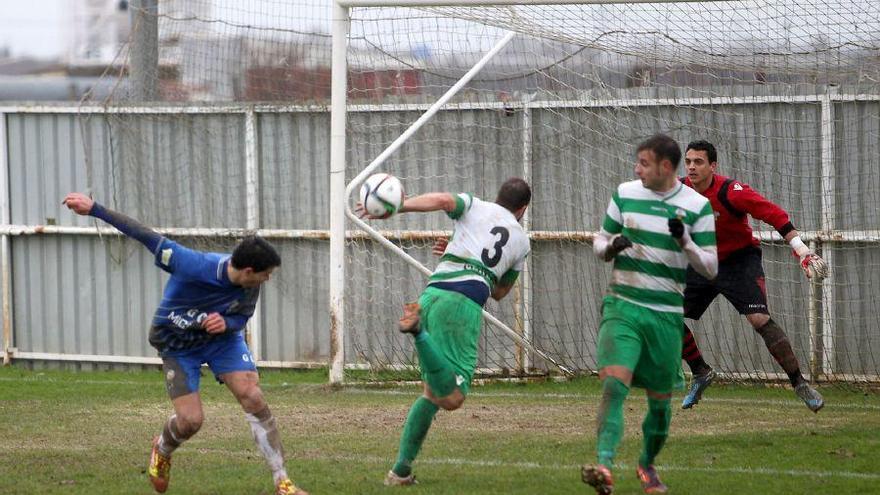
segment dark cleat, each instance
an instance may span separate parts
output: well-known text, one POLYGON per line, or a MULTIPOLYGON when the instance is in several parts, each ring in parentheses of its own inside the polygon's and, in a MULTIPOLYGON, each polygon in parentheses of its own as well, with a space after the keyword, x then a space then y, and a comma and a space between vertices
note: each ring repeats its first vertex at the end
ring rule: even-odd
POLYGON ((700 401, 703 393, 712 382, 717 375, 713 369, 703 375, 694 375, 689 390, 682 403, 682 409, 690 409, 700 401))
POLYGON ((813 388, 806 382, 802 382, 795 387, 795 393, 807 406, 812 412, 816 413, 824 407, 824 399, 818 391, 813 388))
POLYGON ((582 481, 587 484, 595 488, 597 495, 611 495, 613 491, 613 480, 611 472, 609 468, 600 464, 595 465, 584 465, 582 468, 582 481))
POLYGON ((665 494, 668 492, 668 488, 660 479, 656 471, 655 467, 652 465, 645 468, 638 466, 637 471, 637 476, 640 480, 643 491, 647 494, 665 494))

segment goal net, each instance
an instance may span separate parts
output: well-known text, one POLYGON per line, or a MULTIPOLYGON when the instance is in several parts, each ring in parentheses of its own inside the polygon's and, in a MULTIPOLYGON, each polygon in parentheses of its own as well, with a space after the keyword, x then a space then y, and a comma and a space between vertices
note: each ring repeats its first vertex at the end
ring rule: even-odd
MULTIPOLYGON (((486 306, 507 328, 486 324, 480 342, 478 371, 493 375, 561 373, 553 362, 580 373, 596 369, 596 335, 610 266, 595 259, 590 244, 615 185, 633 177, 634 145, 656 132, 667 132, 682 144, 705 138, 719 149, 719 173, 742 180, 788 211, 804 239, 831 264, 831 275, 821 283, 808 283, 787 246, 765 223, 753 223, 762 247, 770 312, 790 337, 803 371, 815 380, 876 380, 880 374, 880 296, 870 288, 880 286, 880 3, 868 0, 729 1, 725 2, 548 5, 351 7, 347 46, 346 183, 356 177, 508 33, 515 36, 429 120, 375 170, 399 176, 409 195, 432 191, 468 192, 490 202, 506 177, 523 176, 533 185, 533 200, 524 223, 533 243, 526 271, 509 297, 486 306)), ((144 46, 126 42, 84 106, 78 127, 83 137, 88 186, 113 206, 158 227, 208 229, 175 232, 198 246, 221 249, 245 231, 258 229, 281 246, 284 263, 261 302, 260 359, 287 365, 328 362, 331 350, 328 292, 331 6, 318 0, 258 1, 158 2, 158 63, 146 72, 132 73, 130 62, 144 46), (139 104, 134 80, 145 76, 155 84, 152 110, 107 110, 139 104)), ((416 299, 428 280, 423 272, 349 222, 345 246, 344 332, 345 380, 414 378, 415 352, 410 340, 395 330, 402 303, 416 299)), ((729 377, 762 380, 784 377, 759 337, 722 297, 698 322, 689 322, 708 363, 729 377)), ((437 262, 430 249, 435 239, 449 234, 453 222, 440 213, 402 215, 370 225, 430 270, 437 262)))
MULTIPOLYGON (((430 191, 470 192, 490 202, 506 177, 523 176, 533 185, 533 200, 525 222, 533 243, 527 271, 513 295, 486 308, 529 342, 522 346, 504 330, 485 324, 477 367, 494 374, 560 373, 556 363, 580 372, 596 370, 596 336, 610 268, 591 254, 591 233, 599 228, 612 191, 620 182, 633 179, 634 145, 657 132, 669 133, 684 147, 690 140, 707 139, 719 149, 719 173, 746 182, 788 211, 798 230, 832 265, 832 275, 820 284, 809 284, 787 246, 768 224, 753 222, 763 250, 770 314, 788 333, 804 373, 817 380, 877 378, 880 330, 874 317, 880 300, 869 288, 878 281, 878 179, 871 166, 877 163, 880 58, 880 6, 866 1, 787 2, 720 2, 607 5, 531 5, 353 8, 349 42, 349 171, 358 172, 406 129, 509 31, 517 34, 460 92, 377 169, 401 177, 409 195, 430 191), (537 355, 535 349, 552 358, 553 364, 537 355)), ((403 302, 416 299, 427 278, 372 239, 349 240, 345 322, 350 360, 385 369, 414 362, 415 352, 408 339, 393 330, 403 302)), ((767 380, 786 377, 747 322, 720 296, 699 322, 689 322, 708 363, 731 378, 767 380)), ((429 268, 438 262, 429 254, 434 234, 451 230, 452 222, 441 215, 410 214, 370 224, 429 268)))

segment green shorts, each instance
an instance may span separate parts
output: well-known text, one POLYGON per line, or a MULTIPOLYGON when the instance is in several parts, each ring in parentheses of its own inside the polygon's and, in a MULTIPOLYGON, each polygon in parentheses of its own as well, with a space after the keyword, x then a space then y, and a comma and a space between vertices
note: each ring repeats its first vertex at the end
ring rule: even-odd
POLYGON ((613 296, 606 296, 603 301, 602 318, 599 331, 597 356, 599 369, 614 365, 623 366, 633 372, 632 386, 643 388, 659 393, 669 393, 684 386, 684 378, 681 365, 681 359, 683 328, 683 314, 660 312, 628 302, 613 296))
MULTIPOLYGON (((482 308, 474 301, 459 293, 428 286, 419 298, 420 312, 420 327, 422 331, 427 331, 435 347, 450 363, 457 377, 457 385, 463 394, 467 395, 477 361, 478 344, 482 323, 482 308)), ((426 378, 423 372, 422 377, 426 383, 426 378)))

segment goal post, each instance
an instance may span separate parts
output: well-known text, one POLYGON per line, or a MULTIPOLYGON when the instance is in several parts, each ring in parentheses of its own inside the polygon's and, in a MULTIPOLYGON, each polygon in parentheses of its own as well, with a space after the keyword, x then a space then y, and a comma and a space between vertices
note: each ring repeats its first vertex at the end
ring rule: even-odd
MULTIPOLYGON (((345 213, 349 220, 386 248, 392 251, 405 261, 427 276, 431 274, 431 270, 401 249, 352 212, 350 199, 357 188, 365 181, 367 177, 384 164, 387 158, 393 153, 429 120, 475 76, 483 67, 492 58, 512 40, 516 33, 511 32, 502 37, 488 53, 482 58, 438 100, 350 182, 344 191, 343 200, 347 205, 345 213)), ((571 373, 570 370, 539 350, 534 348, 525 336, 515 331, 484 310, 484 316, 488 322, 497 327, 515 341, 529 348, 548 362, 553 364, 564 373, 571 373)), ((331 383, 337 383, 338 378, 344 375, 344 370, 338 367, 344 366, 344 359, 339 362, 334 360, 330 371, 331 383)), ((339 334, 344 333, 344 322, 342 326, 334 325, 332 330, 337 333, 332 342, 344 342, 344 337, 340 338, 339 334)), ((344 239, 333 239, 334 249, 339 249, 338 244, 344 244, 344 239)), ((341 302, 330 311, 335 315, 341 308, 341 302)), ((344 355, 344 347, 334 350, 344 355)), ((339 267, 344 271, 344 266, 333 264, 334 268, 339 267)))
MULTIPOLYGON (((412 370, 416 360, 409 343, 390 335, 401 302, 416 297, 429 273, 431 239, 449 226, 432 219, 390 219, 379 230, 352 214, 353 193, 366 177, 379 170, 400 176, 408 193, 473 188, 485 196, 508 175, 526 176, 536 192, 525 225, 533 242, 533 255, 510 303, 489 309, 500 314, 501 330, 482 339, 479 368, 490 373, 552 372, 547 366, 584 373, 595 369, 595 336, 608 269, 591 255, 590 244, 613 186, 627 178, 633 145, 654 132, 669 132, 684 146, 690 139, 709 139, 719 148, 721 172, 749 183, 788 211, 805 240, 832 263, 832 275, 820 283, 807 283, 780 237, 758 221, 753 225, 764 251, 771 311, 789 333, 804 372, 815 380, 877 379, 880 367, 856 342, 878 347, 877 329, 861 312, 872 303, 869 280, 844 288, 862 263, 880 263, 869 247, 877 241, 876 206, 840 200, 850 190, 876 197, 870 189, 845 178, 838 149, 846 145, 850 156, 868 157, 875 145, 842 134, 842 123, 871 134, 878 120, 875 48, 864 34, 848 32, 810 9, 809 1, 787 0, 772 8, 751 1, 685 2, 601 1, 341 0, 334 3, 333 122, 334 137, 331 164, 333 243, 331 311, 334 350, 330 379, 335 384, 347 379, 347 370, 366 370, 383 379, 382 370, 412 370), (703 35, 730 19, 747 24, 739 30, 721 30, 715 39, 684 38, 667 26, 694 21, 703 35), (779 12, 812 25, 815 32, 805 40, 798 25, 769 38, 763 32, 786 19, 779 12), (368 234, 367 240, 339 226, 347 224, 368 234), (381 89, 363 83, 386 78, 381 89)), ((728 377, 761 380, 785 378, 746 324, 720 297, 696 328, 697 340, 718 369, 728 377)), ((878 9, 851 1, 853 9, 869 16, 878 9)))

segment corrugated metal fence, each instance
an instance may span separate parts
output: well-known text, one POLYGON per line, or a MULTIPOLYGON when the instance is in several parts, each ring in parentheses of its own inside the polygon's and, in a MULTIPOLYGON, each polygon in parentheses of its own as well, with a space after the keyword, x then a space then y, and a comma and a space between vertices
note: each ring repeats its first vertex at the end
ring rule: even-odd
MULTIPOLYGON (((44 363, 73 362, 82 367, 111 362, 124 366, 158 363, 145 336, 165 278, 141 246, 95 227, 94 221, 69 213, 60 201, 68 191, 91 191, 97 200, 204 249, 228 249, 243 229, 262 229, 279 247, 284 261, 278 277, 266 286, 252 330, 255 352, 266 367, 326 365, 330 352, 328 305, 329 113, 326 108, 233 105, 221 107, 58 107, 14 106, 0 108, 2 223, 3 317, 8 357, 44 363)), ((704 137, 719 145, 721 172, 746 181, 792 212, 796 224, 833 264, 834 273, 822 286, 806 284, 783 244, 769 242, 764 251, 772 311, 791 335, 802 361, 824 375, 878 376, 880 367, 880 327, 878 323, 880 268, 878 204, 880 200, 880 105, 878 98, 830 93, 803 97, 783 97, 524 103, 509 105, 459 105, 442 112, 393 158, 386 169, 405 178, 409 193, 433 190, 470 191, 490 200, 503 178, 529 174, 535 193, 528 226, 542 238, 533 242, 529 307, 525 309, 535 343, 581 368, 594 368, 598 304, 607 279, 607 268, 594 261, 588 244, 563 241, 566 233, 591 231, 600 224, 612 187, 630 176, 634 142, 662 130, 683 142, 704 137)), ((346 362, 362 362, 364 348, 393 326, 394 314, 375 315, 369 307, 374 299, 404 300, 416 293, 424 280, 371 247, 357 241, 349 245, 346 362), (362 293, 360 285, 387 288, 388 294, 362 293)), ((700 326, 701 343, 720 368, 735 372, 774 371, 775 365, 743 321, 724 305, 716 304, 700 326)), ((352 177, 419 115, 425 106, 363 106, 350 109, 348 177, 352 177)), ((501 335, 487 334, 480 364, 490 367, 514 367, 514 345, 501 335)), ((398 230, 449 230, 442 217, 410 215, 388 221, 387 228, 398 230)), ((510 303, 500 310, 507 322, 514 318, 510 303)), ((418 256, 430 263, 425 245, 418 256)))

